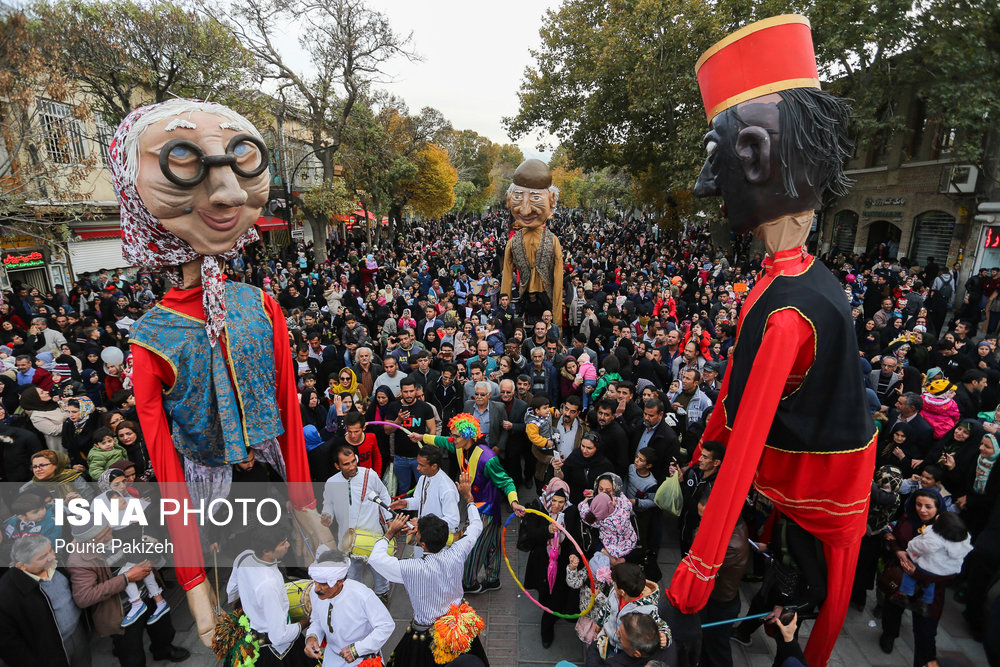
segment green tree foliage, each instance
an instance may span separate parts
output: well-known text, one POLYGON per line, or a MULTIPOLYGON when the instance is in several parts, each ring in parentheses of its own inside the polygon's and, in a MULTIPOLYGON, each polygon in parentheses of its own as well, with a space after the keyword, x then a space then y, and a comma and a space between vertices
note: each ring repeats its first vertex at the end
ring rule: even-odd
POLYGON ((174 2, 164 1, 141 4, 127 0, 37 3, 32 10, 48 40, 61 54, 58 60, 66 75, 77 81, 83 91, 94 97, 96 110, 108 124, 114 126, 136 106, 165 100, 175 96, 210 99, 228 104, 252 117, 260 117, 259 106, 247 92, 253 89, 254 61, 251 55, 221 23, 174 2))
MULTIPOLYGON (((409 48, 410 37, 396 34, 386 15, 367 6, 363 0, 238 0, 221 9, 203 0, 202 9, 228 26, 237 40, 251 51, 260 67, 264 78, 277 84, 280 98, 287 99, 300 110, 308 133, 310 146, 322 164, 324 182, 334 178, 335 157, 343 143, 354 108, 369 92, 371 85, 381 77, 384 64, 393 57, 416 58, 409 48), (309 67, 303 67, 296 61, 289 58, 284 26, 294 22, 301 29, 299 45, 309 60, 309 67)), ((328 219, 309 215, 314 238, 326 239, 328 219)), ((326 244, 316 243, 316 260, 322 263, 326 260, 326 244)))
POLYGON ((913 89, 924 100, 927 120, 957 130, 957 154, 975 158, 990 118, 997 118, 1000 86, 1000 10, 994 0, 816 0, 808 2, 720 0, 711 4, 696 0, 569 0, 547 14, 533 66, 525 69, 518 114, 504 122, 515 139, 541 127, 560 139, 572 164, 591 171, 614 166, 634 178, 642 201, 668 207, 672 193, 691 187, 703 158, 702 137, 707 127, 693 68, 698 57, 708 46, 735 29, 756 20, 781 13, 798 12, 810 17, 820 71, 825 87, 853 100, 860 148, 904 130, 911 119, 903 118, 899 101, 913 89))

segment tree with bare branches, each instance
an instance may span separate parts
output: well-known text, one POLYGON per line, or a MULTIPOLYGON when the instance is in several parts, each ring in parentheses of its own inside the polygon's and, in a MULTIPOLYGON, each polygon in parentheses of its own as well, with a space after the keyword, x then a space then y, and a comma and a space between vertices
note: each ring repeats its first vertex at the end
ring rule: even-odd
MULTIPOLYGON (((373 84, 383 78, 385 63, 395 57, 417 59, 410 47, 411 35, 402 36, 393 31, 387 16, 370 8, 361 0, 240 0, 222 10, 206 4, 201 8, 227 25, 240 43, 252 52, 262 68, 262 76, 276 84, 279 94, 290 95, 292 103, 304 111, 310 146, 323 166, 323 182, 333 181, 335 157, 343 142, 348 122, 357 103, 373 84), (310 58, 311 72, 297 68, 283 49, 286 29, 290 24, 300 27, 299 44, 310 58)), ((317 262, 325 262, 328 218, 310 214, 307 218, 312 228, 317 262)))

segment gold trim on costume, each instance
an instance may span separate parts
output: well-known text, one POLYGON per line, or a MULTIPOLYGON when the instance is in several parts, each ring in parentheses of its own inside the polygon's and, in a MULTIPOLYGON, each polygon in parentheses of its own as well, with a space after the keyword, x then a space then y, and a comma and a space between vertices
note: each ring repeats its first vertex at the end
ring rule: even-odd
POLYGON ((198 323, 205 324, 207 320, 195 317, 163 305, 161 304, 157 304, 156 308, 160 308, 166 311, 178 316, 198 323))
POLYGON ((232 361, 233 357, 228 334, 228 325, 225 325, 223 333, 227 353, 226 356, 226 364, 236 392, 236 399, 238 403, 238 408, 243 418, 241 421, 241 429, 243 433, 246 449, 251 446, 246 425, 246 412, 238 380, 236 376, 235 368, 232 361))
POLYGON ((780 400, 784 400, 790 397, 800 390, 813 367, 816 361, 818 353, 818 332, 816 326, 801 310, 793 306, 785 306, 772 311, 765 322, 762 338, 766 332, 769 320, 778 312, 786 310, 793 310, 799 314, 811 327, 813 332, 813 359, 803 375, 798 385, 790 392, 786 396, 782 396, 780 400))
POLYGON ((786 453, 795 454, 815 454, 822 455, 845 454, 862 451, 874 445, 877 437, 877 430, 875 435, 871 438, 868 443, 860 447, 854 449, 825 452, 790 450, 785 449, 769 444, 765 444, 765 447, 786 453))
POLYGON ((154 354, 165 361, 170 366, 174 373, 174 381, 169 388, 167 388, 162 392, 168 396, 176 384, 179 374, 178 369, 171 359, 163 353, 147 344, 146 344, 133 339, 128 342, 133 345, 136 345, 154 354))
POLYGON ((706 114, 710 120, 723 111, 744 102, 764 95, 797 88, 820 88, 820 81, 816 78, 794 78, 774 82, 753 88, 730 97, 712 107, 706 114))
POLYGON ((696 62, 695 69, 696 74, 709 58, 729 45, 751 34, 774 26, 799 23, 811 28, 811 23, 805 16, 797 14, 784 14, 761 20, 750 24, 728 35, 711 46, 702 54, 696 62))
POLYGON ((262 290, 258 288, 254 289, 258 289, 260 295, 261 301, 261 307, 263 312, 268 319, 273 328, 274 323, 268 310, 266 306, 266 293, 262 290))

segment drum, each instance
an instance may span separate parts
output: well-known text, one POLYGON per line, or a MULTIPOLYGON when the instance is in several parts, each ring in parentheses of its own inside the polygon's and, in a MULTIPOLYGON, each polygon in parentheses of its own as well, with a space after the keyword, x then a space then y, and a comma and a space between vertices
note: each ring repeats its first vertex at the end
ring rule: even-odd
POLYGON ((310 594, 314 586, 314 582, 310 580, 297 580, 286 583, 285 587, 289 602, 289 610, 288 614, 291 621, 296 622, 309 617, 311 613, 311 603, 310 594))
MULTIPOLYGON (((366 560, 371 554, 374 544, 382 535, 358 528, 359 529, 348 529, 341 541, 340 546, 340 550, 354 558, 362 560, 366 560)), ((387 551, 390 556, 395 554, 395 541, 389 541, 387 551)))

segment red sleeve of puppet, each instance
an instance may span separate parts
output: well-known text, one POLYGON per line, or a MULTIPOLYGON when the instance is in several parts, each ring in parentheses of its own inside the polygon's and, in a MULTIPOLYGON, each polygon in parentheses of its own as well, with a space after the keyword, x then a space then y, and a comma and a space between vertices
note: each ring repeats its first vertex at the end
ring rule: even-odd
POLYGON ((303 433, 303 429, 290 348, 286 321, 280 307, 274 299, 265 294, 264 299, 265 308, 273 324, 273 339, 276 374, 276 398, 284 430, 278 439, 285 465, 290 498, 295 509, 307 509, 315 507, 315 499, 312 492, 311 479, 303 433))
MULTIPOLYGON (((173 370, 167 362, 157 355, 138 345, 132 345, 133 371, 132 379, 136 408, 152 465, 164 500, 169 499, 176 501, 182 506, 190 504, 182 463, 173 445, 166 415, 162 404, 163 388, 172 386, 175 380, 173 370)), ((166 513, 165 521, 173 544, 176 575, 184 590, 189 590, 205 579, 203 556, 198 528, 194 522, 186 525, 180 513, 166 513)))
MULTIPOLYGON (((721 565, 747 493, 754 478, 776 410, 795 360, 804 345, 812 356, 812 327, 794 310, 782 310, 772 315, 769 319, 735 418, 725 458, 690 552, 682 560, 675 571, 667 594, 674 606, 684 613, 694 613, 704 608, 714 585, 714 577, 721 565)), ((710 422, 717 422, 718 411, 714 411, 710 422)))

